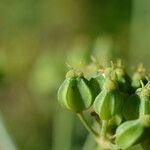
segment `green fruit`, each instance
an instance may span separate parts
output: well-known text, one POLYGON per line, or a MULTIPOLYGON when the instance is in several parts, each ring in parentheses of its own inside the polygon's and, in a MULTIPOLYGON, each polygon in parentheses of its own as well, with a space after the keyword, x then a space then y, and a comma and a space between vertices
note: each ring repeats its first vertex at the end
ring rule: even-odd
POLYGON ((58 91, 58 100, 59 102, 63 107, 75 112, 79 112, 83 111, 87 109, 91 106, 93 102, 93 98, 92 93, 89 86, 88 81, 82 76, 71 75, 67 76, 65 80, 60 87, 58 91))
POLYGON ((100 119, 104 120, 108 120, 110 119, 121 111, 123 102, 123 97, 121 93, 117 90, 116 83, 112 82, 114 81, 108 80, 107 80, 104 85, 104 89, 101 92, 96 98, 94 104, 94 108, 95 112, 99 115, 100 119))
POLYGON ((126 120, 131 120, 136 119, 141 115, 143 115, 150 114, 150 91, 145 87, 141 88, 137 89, 137 90, 136 94, 131 95, 125 102, 125 104, 123 110, 123 114, 126 120))
POLYGON ((133 121, 129 121, 125 122, 118 127, 116 131, 116 138, 115 140, 116 144, 120 147, 118 148, 124 149, 128 148, 133 145, 136 144, 138 143, 136 142, 140 142, 139 141, 143 136, 145 128, 144 127, 142 123, 138 120, 131 120, 133 121))
POLYGON ((138 118, 139 117, 139 113, 140 101, 140 97, 136 94, 134 94, 132 95, 126 99, 123 109, 123 116, 124 116, 126 120, 133 120, 138 118))

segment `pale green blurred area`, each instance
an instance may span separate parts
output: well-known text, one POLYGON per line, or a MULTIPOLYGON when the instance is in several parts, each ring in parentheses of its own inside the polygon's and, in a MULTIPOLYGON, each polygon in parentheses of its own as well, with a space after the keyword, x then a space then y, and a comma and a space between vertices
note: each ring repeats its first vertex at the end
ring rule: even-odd
POLYGON ((2 115, 2 122, 3 126, 0 131, 6 135, 0 134, 0 146, 4 144, 3 150, 5 146, 11 146, 5 149, 14 150, 76 150, 85 149, 95 147, 95 143, 89 139, 89 142, 85 142, 87 133, 78 120, 74 113, 64 110, 57 104, 57 90, 64 78, 65 73, 68 69, 67 64, 79 69, 84 67, 90 60, 91 55, 95 56, 98 60, 100 64, 107 64, 112 59, 117 58, 121 58, 132 65, 142 60, 149 68, 149 44, 150 28, 149 24, 150 10, 149 1, 132 1, 128 0, 124 1, 117 0, 113 1, 95 0, 32 0, 1 0, 0 3, 0 88, 0 108, 2 115))

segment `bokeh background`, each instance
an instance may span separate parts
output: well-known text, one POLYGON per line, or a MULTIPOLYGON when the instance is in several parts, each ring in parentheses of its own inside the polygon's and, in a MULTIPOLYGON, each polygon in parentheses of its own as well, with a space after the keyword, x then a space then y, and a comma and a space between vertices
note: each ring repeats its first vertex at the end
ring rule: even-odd
POLYGON ((74 67, 81 67, 90 62, 90 55, 95 56, 101 64, 105 64, 111 60, 117 58, 121 58, 130 64, 129 71, 139 62, 143 62, 148 69, 150 69, 149 63, 150 49, 150 1, 146 0, 126 0, 122 1, 118 0, 48 0, 0 0, 0 150, 78 150, 82 149, 87 150, 91 150, 94 143, 88 138, 86 143, 87 133, 74 114, 64 110, 57 104, 57 90, 64 78, 65 73, 68 69, 66 63, 74 67))

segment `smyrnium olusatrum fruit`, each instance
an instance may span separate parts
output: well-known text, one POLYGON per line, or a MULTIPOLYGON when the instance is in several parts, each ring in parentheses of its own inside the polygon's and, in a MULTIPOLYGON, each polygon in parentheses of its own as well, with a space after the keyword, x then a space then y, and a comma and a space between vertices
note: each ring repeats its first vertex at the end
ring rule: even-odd
POLYGON ((111 78, 106 78, 106 80, 103 87, 102 91, 100 93, 96 98, 94 104, 94 108, 95 112, 99 115, 100 119, 104 120, 108 120, 110 119, 117 114, 119 114, 122 108, 123 102, 123 97, 121 93, 118 89, 118 87, 117 82, 110 79, 111 78))
POLYGON ((66 75, 66 78, 60 87, 58 91, 58 100, 61 105, 66 108, 70 110, 75 112, 79 112, 83 111, 87 109, 92 105, 93 101, 93 97, 92 92, 89 86, 89 82, 88 80, 84 78, 83 74, 78 72, 74 70, 70 70, 66 75))
POLYGON ((93 134, 95 140, 103 149, 116 150, 129 148, 136 144, 141 144, 143 148, 149 148, 147 145, 149 140, 147 140, 150 136, 150 85, 145 68, 140 64, 136 71, 131 78, 126 71, 127 69, 120 63, 111 63, 111 67, 101 67, 101 71, 96 65, 97 71, 94 68, 94 72, 90 71, 85 73, 91 76, 86 76, 80 71, 73 69, 67 72, 66 77, 60 87, 58 91, 58 100, 61 105, 65 108, 76 113, 86 129, 93 134), (89 123, 88 120, 98 123, 97 127, 93 129, 92 123, 89 123), (93 119, 86 119, 86 117, 90 117, 91 112, 92 112, 93 119))

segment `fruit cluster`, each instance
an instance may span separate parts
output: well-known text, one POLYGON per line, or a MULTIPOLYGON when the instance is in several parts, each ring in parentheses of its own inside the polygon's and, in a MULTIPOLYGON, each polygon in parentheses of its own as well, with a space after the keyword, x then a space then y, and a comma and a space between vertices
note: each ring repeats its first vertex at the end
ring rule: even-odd
POLYGON ((143 149, 146 148, 145 142, 150 136, 150 82, 148 79, 145 68, 140 64, 137 69, 134 73, 132 77, 129 76, 121 63, 115 62, 117 63, 111 63, 111 66, 105 68, 97 69, 97 72, 91 77, 87 79, 84 75, 83 72, 72 69, 66 74, 66 78, 60 87, 58 91, 58 100, 61 105, 65 108, 76 113, 84 125, 94 136, 97 143, 104 149, 112 150, 121 149, 125 149, 130 147, 136 144, 141 144, 143 147, 143 149), (99 129, 95 129, 85 120, 84 111, 89 109, 99 125, 99 129))

